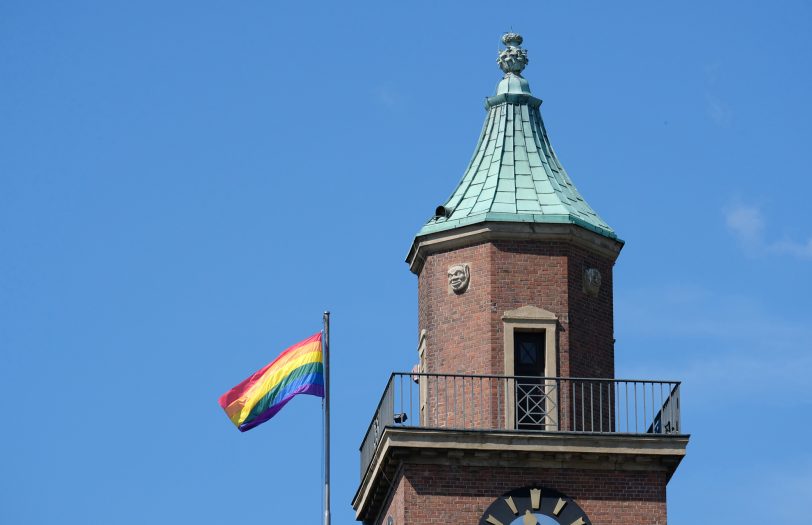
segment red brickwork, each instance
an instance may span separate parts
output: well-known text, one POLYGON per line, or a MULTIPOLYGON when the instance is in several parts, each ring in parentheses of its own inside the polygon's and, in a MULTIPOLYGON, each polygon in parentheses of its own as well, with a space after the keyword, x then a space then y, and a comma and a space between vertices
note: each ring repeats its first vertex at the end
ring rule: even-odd
POLYGON ((502 315, 505 311, 531 305, 553 312, 558 318, 558 372, 560 376, 613 378, 614 374, 612 260, 566 242, 546 241, 493 241, 431 255, 427 258, 418 278, 419 308, 419 329, 427 329, 427 343, 425 360, 426 372, 476 374, 504 374, 504 340, 502 315), (470 284, 467 292, 458 295, 448 291, 447 268, 458 263, 469 263, 471 273, 470 284), (602 284, 598 297, 588 296, 583 290, 583 271, 590 267, 598 268, 602 276, 602 284))
POLYGON ((585 512, 593 525, 666 525, 666 474, 662 472, 492 467, 478 467, 406 464, 395 481, 396 490, 394 496, 383 510, 375 524, 385 524, 386 517, 393 515, 395 525, 428 525, 454 523, 478 525, 483 513, 496 498, 511 490, 527 486, 539 486, 556 490, 573 499, 585 512))
POLYGON ((477 245, 430 256, 425 263, 418 280, 419 329, 427 329, 427 345, 425 357, 425 371, 434 373, 489 374, 501 373, 502 366, 496 369, 493 360, 493 348, 491 290, 491 246, 487 242, 477 245), (459 295, 449 292, 447 273, 449 267, 459 263, 468 263, 471 269, 470 283, 466 292, 459 295))
POLYGON ((408 479, 402 475, 403 470, 402 468, 397 471, 395 476, 385 503, 383 507, 385 511, 380 514, 374 525, 386 525, 386 521, 388 517, 392 517, 395 524, 402 524, 406 523, 405 516, 405 508, 404 504, 405 494, 411 492, 408 479))

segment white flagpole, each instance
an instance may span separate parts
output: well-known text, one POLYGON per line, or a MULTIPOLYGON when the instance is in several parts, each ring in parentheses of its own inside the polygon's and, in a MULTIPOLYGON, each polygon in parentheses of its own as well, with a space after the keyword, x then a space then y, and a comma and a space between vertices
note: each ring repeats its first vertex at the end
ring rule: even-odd
POLYGON ((330 311, 325 311, 323 315, 323 347, 324 369, 324 388, 323 411, 324 443, 324 520, 323 525, 330 525, 331 521, 330 514, 330 404, 329 355, 330 339, 329 335, 330 319, 330 311))

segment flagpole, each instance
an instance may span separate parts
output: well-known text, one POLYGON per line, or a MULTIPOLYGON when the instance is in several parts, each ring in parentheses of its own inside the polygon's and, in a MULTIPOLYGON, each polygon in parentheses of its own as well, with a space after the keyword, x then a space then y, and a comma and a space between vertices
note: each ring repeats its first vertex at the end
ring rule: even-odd
POLYGON ((330 322, 330 311, 325 311, 323 315, 323 346, 324 368, 324 389, 323 412, 324 442, 324 520, 323 525, 330 525, 331 521, 330 514, 330 388, 329 361, 330 338, 329 334, 330 322))

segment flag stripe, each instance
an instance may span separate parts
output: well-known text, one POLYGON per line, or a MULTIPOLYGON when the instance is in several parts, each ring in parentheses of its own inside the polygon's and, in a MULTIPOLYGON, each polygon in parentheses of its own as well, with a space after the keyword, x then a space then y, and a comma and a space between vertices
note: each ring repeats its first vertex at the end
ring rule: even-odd
POLYGON ((323 384, 308 384, 303 386, 280 401, 261 414, 255 419, 238 427, 241 432, 249 430, 270 419, 296 395, 301 394, 308 394, 320 397, 324 397, 324 388, 323 384))
POLYGON ((219 403, 233 423, 242 431, 252 428, 271 418, 294 396, 300 394, 309 394, 324 397, 323 356, 321 342, 321 332, 287 349, 271 363, 261 369, 220 397, 219 403))
POLYGON ((247 393, 225 409, 230 418, 237 424, 244 422, 252 408, 264 397, 291 373, 303 365, 310 363, 322 363, 322 353, 319 348, 317 351, 311 351, 299 356, 299 353, 293 354, 293 358, 287 361, 278 368, 269 369, 264 375, 247 393))
POLYGON ((309 346, 311 350, 315 348, 321 349, 321 333, 317 333, 309 338, 290 347, 284 351, 272 362, 250 376, 221 397, 219 401, 220 405, 224 407, 230 405, 234 401, 249 392, 252 387, 261 379, 268 370, 276 366, 284 364, 288 360, 303 347, 309 346))
POLYGON ((295 370, 256 404, 240 424, 250 423, 257 418, 270 409, 276 408, 279 403, 286 402, 300 391, 299 390, 312 384, 323 386, 323 367, 321 363, 310 363, 295 370))

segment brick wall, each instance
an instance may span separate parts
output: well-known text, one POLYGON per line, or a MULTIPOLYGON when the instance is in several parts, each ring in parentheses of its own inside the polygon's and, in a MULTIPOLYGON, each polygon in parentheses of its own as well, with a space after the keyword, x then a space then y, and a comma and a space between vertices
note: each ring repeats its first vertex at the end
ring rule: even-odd
POLYGON ((568 263, 568 274, 569 338, 569 377, 591 377, 614 378, 613 288, 613 262, 608 258, 594 254, 583 248, 573 246, 569 248, 568 263), (597 298, 583 292, 583 273, 588 268, 598 268, 602 277, 602 283, 597 298))
POLYGON ((427 329, 426 372, 478 374, 504 374, 503 312, 531 304, 555 313, 559 319, 558 340, 558 373, 562 376, 610 378, 614 376, 612 260, 568 243, 549 241, 493 241, 432 255, 427 258, 418 279, 419 329, 427 329), (471 270, 469 290, 459 295, 448 292, 447 268, 458 263, 469 263, 471 270), (599 268, 603 283, 597 298, 587 295, 582 288, 584 270, 589 267, 599 268))
POLYGON ((403 476, 403 470, 401 467, 396 473, 392 481, 387 499, 383 506, 383 510, 374 523, 377 525, 387 525, 387 518, 392 517, 395 524, 405 524, 405 508, 404 504, 405 494, 411 491, 410 483, 407 477, 403 476))
POLYGON ((425 263, 418 280, 419 329, 427 329, 427 344, 425 358, 425 371, 435 373, 488 374, 501 373, 501 364, 499 369, 494 368, 492 350, 494 337, 492 333, 491 282, 491 246, 488 242, 430 256, 425 263), (468 263, 471 269, 469 288, 462 294, 449 293, 447 273, 449 267, 459 263, 468 263))
POLYGON ((401 468, 395 483, 397 490, 389 505, 385 507, 376 523, 385 523, 386 516, 393 515, 396 525, 421 525, 454 523, 479 524, 482 515, 494 500, 510 490, 527 486, 538 486, 556 490, 573 499, 585 512, 593 525, 666 525, 666 474, 662 472, 528 468, 516 467, 479 467, 407 464, 401 468))

